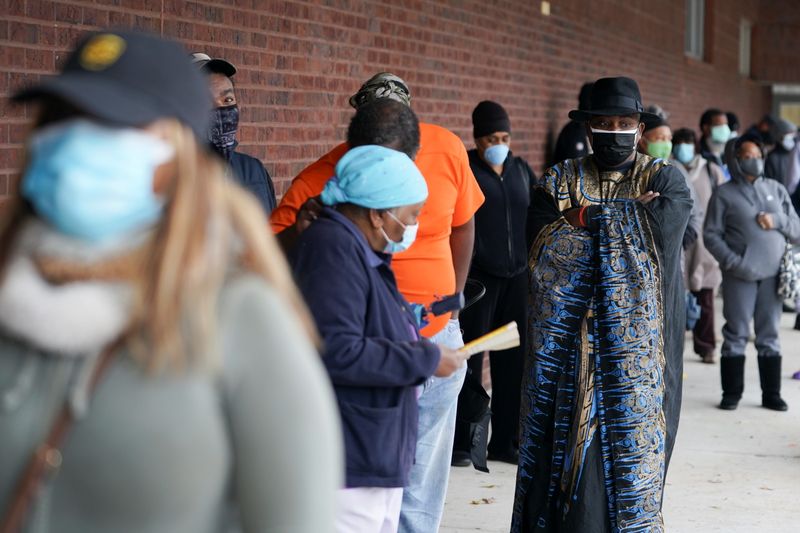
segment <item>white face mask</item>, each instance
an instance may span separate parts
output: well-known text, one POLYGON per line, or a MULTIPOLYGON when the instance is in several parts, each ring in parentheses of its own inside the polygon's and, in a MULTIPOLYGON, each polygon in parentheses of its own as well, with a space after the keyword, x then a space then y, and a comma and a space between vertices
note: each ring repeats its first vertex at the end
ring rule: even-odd
POLYGON ((408 249, 412 245, 416 238, 416 236, 419 226, 419 224, 408 225, 399 220, 394 214, 389 211, 386 212, 399 223, 404 229, 403 235, 400 241, 394 241, 390 239, 384 230, 380 227, 383 237, 387 240, 387 244, 384 248, 384 252, 391 254, 402 252, 408 249))
POLYGON ((790 151, 795 147, 796 142, 794 133, 790 133, 785 135, 782 139, 781 144, 785 150, 790 151))

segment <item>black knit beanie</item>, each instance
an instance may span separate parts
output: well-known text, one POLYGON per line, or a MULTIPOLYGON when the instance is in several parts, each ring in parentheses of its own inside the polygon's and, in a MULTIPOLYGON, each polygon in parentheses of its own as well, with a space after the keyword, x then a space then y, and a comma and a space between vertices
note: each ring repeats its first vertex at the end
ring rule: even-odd
POLYGON ((511 132, 510 121, 507 113, 501 105, 495 102, 486 100, 479 103, 473 111, 472 115, 473 131, 473 135, 475 139, 497 132, 511 132))

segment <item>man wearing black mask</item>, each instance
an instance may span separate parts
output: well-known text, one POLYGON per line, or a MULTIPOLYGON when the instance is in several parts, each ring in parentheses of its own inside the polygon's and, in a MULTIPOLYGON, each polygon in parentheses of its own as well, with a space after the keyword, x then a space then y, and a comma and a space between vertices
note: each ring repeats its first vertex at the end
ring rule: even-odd
POLYGON ((192 57, 193 63, 207 73, 215 107, 212 113, 211 125, 208 133, 210 147, 229 164, 233 176, 240 185, 254 194, 261 204, 268 216, 276 205, 274 186, 268 173, 260 161, 254 157, 235 151, 238 144, 236 138, 239 121, 239 109, 232 79, 237 69, 229 62, 223 59, 213 58, 203 53, 194 53, 192 57))
POLYGON ((587 108, 570 112, 570 118, 584 123, 594 154, 561 162, 547 170, 533 194, 529 215, 534 241, 530 255, 530 295, 529 344, 523 381, 517 483, 511 531, 580 531, 586 533, 626 530, 663 531, 661 507, 667 466, 674 442, 680 405, 685 317, 685 299, 680 263, 682 238, 693 206, 689 190, 681 172, 664 160, 636 152, 635 147, 644 130, 643 121, 657 118, 644 111, 638 86, 633 79, 618 77, 595 81, 587 108))

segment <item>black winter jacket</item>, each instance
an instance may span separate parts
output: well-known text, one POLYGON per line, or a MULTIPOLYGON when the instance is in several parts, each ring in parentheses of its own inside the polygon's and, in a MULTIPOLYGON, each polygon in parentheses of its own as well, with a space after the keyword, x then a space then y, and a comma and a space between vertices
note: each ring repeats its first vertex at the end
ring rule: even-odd
POLYGON ((527 215, 531 196, 531 192, 537 181, 536 177, 526 161, 509 153, 500 176, 479 156, 477 150, 473 149, 468 152, 471 169, 485 197, 485 201, 475 215, 475 241, 472 267, 491 275, 504 278, 510 278, 525 270, 531 241, 528 229, 527 215))

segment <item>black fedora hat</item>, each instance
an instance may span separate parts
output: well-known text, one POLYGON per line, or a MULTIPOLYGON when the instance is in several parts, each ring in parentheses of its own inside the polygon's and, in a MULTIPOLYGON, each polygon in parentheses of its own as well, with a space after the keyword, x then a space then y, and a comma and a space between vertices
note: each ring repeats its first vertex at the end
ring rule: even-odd
POLYGON ((587 121, 596 116, 610 116, 627 115, 637 113, 641 115, 640 121, 654 120, 658 116, 645 112, 638 85, 633 79, 625 77, 614 77, 610 78, 602 78, 596 81, 591 90, 588 108, 569 111, 569 118, 578 121, 587 121))

